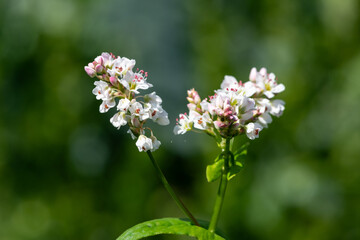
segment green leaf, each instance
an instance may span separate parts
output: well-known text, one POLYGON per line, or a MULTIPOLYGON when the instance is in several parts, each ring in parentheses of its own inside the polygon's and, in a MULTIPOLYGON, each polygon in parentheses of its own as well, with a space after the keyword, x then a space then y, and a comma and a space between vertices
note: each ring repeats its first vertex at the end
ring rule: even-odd
POLYGON ((235 151, 234 156, 235 161, 240 161, 244 159, 244 158, 247 154, 247 149, 250 144, 248 143, 250 142, 248 142, 244 144, 239 148, 235 151))
POLYGON ((240 162, 237 161, 236 160, 234 165, 230 166, 229 171, 227 175, 227 179, 230 180, 234 177, 235 177, 238 172, 240 172, 243 166, 240 162))
POLYGON ((162 219, 157 219, 141 223, 125 231, 122 235, 117 238, 117 240, 136 240, 141 239, 147 237, 164 234, 187 235, 185 236, 195 237, 200 240, 226 240, 218 235, 210 232, 206 229, 198 226, 193 225, 189 220, 185 220, 176 218, 164 218, 162 219))
POLYGON ((209 182, 217 181, 216 180, 221 177, 223 165, 224 165, 224 159, 221 159, 212 164, 207 166, 206 170, 206 174, 207 180, 209 182))

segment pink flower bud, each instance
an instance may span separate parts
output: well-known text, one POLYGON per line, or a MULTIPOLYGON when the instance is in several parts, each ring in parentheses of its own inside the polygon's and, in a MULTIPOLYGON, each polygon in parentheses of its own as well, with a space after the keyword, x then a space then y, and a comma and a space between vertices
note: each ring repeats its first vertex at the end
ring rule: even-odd
MULTIPOLYGON (((95 68, 95 66, 93 62, 92 62, 88 64, 88 68, 89 67, 93 69, 95 68)), ((96 63, 95 62, 95 64, 96 64, 96 63)))
POLYGON ((84 67, 84 68, 87 74, 92 78, 96 76, 96 71, 94 69, 87 66, 84 67))
POLYGON ((131 121, 132 125, 136 128, 140 128, 141 126, 140 122, 138 118, 134 117, 131 121))
POLYGON ((103 66, 98 64, 97 66, 96 64, 95 70, 97 73, 101 73, 103 70, 103 66))
POLYGON ((216 128, 220 130, 223 129, 227 128, 229 125, 230 124, 220 121, 214 121, 214 124, 216 128))
POLYGON ((190 104, 187 104, 188 109, 191 110, 195 111, 196 109, 196 105, 192 103, 188 103, 190 104))
POLYGON ((254 66, 251 70, 249 77, 249 80, 252 81, 256 81, 257 70, 254 66))
POLYGON ((118 82, 116 77, 113 77, 113 76, 109 78, 110 83, 114 86, 116 86, 118 82))
POLYGON ((199 104, 201 101, 201 99, 197 91, 196 92, 194 88, 192 89, 187 91, 188 96, 187 99, 190 103, 192 103, 199 104))
POLYGON ((102 56, 99 56, 95 58, 95 61, 98 63, 96 64, 103 65, 104 62, 102 56))

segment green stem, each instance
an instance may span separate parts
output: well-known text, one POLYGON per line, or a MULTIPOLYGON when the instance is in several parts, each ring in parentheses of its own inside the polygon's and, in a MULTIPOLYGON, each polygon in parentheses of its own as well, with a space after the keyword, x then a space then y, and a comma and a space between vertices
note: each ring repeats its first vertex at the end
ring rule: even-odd
POLYGON ((229 160, 230 154, 229 156, 230 148, 230 139, 226 139, 226 142, 225 149, 222 150, 225 152, 224 165, 222 171, 222 175, 220 181, 219 187, 218 189, 216 201, 214 206, 213 215, 212 215, 209 227, 209 231, 214 233, 217 225, 220 213, 223 203, 228 181, 227 176, 229 169, 229 160))
POLYGON ((162 182, 165 188, 171 196, 175 201, 178 206, 183 212, 184 214, 188 216, 192 223, 198 226, 200 226, 196 219, 194 217, 181 200, 176 194, 168 182, 159 166, 155 160, 151 152, 149 151, 147 151, 147 153, 152 163, 156 170, 157 174, 162 182))

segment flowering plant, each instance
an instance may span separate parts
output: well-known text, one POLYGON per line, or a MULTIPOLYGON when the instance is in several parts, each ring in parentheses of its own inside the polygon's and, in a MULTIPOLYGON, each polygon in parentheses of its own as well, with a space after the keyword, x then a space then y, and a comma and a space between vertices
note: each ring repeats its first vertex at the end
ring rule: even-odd
POLYGON ((227 186, 227 182, 237 174, 242 167, 241 161, 247 152, 246 148, 248 144, 244 144, 234 152, 231 148, 234 138, 241 135, 246 135, 251 141, 259 137, 259 133, 272 122, 272 116, 280 117, 285 109, 283 100, 273 99, 278 94, 285 90, 285 85, 277 83, 276 75, 272 73, 268 74, 266 68, 262 68, 258 72, 256 68, 251 69, 249 79, 246 83, 239 82, 232 76, 225 76, 220 88, 211 96, 202 100, 196 90, 192 89, 187 92, 188 108, 188 113, 180 114, 173 132, 177 134, 184 134, 189 131, 204 133, 214 138, 222 151, 211 165, 207 165, 206 176, 208 181, 213 182, 220 178, 220 182, 212 216, 210 222, 200 222, 195 218, 176 194, 169 184, 159 166, 151 153, 159 148, 160 144, 150 128, 144 126, 149 119, 161 125, 169 125, 168 113, 161 107, 162 99, 154 92, 140 96, 138 90, 148 90, 153 85, 147 82, 148 74, 142 70, 133 71, 136 61, 123 57, 116 57, 110 53, 103 53, 85 67, 86 73, 91 77, 97 78, 93 92, 97 99, 102 100, 99 110, 103 113, 116 106, 117 112, 110 120, 114 127, 119 128, 126 125, 130 126, 128 132, 136 141, 136 145, 139 151, 147 153, 160 179, 169 193, 189 220, 171 218, 157 219, 139 224, 129 229, 120 236, 117 240, 134 240, 150 236, 162 234, 175 234, 192 236, 198 239, 224 239, 216 229, 227 186), (150 130, 150 137, 146 136, 145 130, 150 130))

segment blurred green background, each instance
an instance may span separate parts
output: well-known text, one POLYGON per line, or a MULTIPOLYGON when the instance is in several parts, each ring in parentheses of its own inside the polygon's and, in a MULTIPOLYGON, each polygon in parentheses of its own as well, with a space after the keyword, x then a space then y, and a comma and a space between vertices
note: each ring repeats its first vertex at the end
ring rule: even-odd
MULTIPOLYGON (((108 122, 114 111, 101 115, 98 110, 99 103, 92 94, 93 82, 82 68, 104 51, 136 59, 138 67, 148 71, 155 90, 163 99, 163 106, 169 113, 171 124, 165 127, 153 126, 156 135, 164 144, 154 155, 173 186, 196 216, 201 219, 210 220, 218 183, 206 183, 205 166, 213 161, 219 152, 214 141, 207 136, 193 133, 175 137, 172 132, 178 114, 186 111, 186 90, 195 87, 203 98, 210 95, 219 87, 224 75, 231 75, 246 82, 251 67, 266 67, 277 75, 279 82, 286 84, 286 91, 278 97, 286 101, 286 109, 283 116, 277 119, 251 143, 244 169, 229 185, 219 226, 231 239, 290 239, 295 240, 360 239, 360 16, 360 3, 355 0, 314 0, 292 1, 281 0, 237 1, 213 0, 151 0, 146 1, 120 0, 87 1, 83 0, 0 0, 0 240, 114 239, 129 227, 147 220, 164 217, 184 217, 162 186, 145 153, 140 154, 124 127, 118 131, 108 122)), ((181 239, 174 237, 158 237, 152 239, 181 239)))

